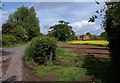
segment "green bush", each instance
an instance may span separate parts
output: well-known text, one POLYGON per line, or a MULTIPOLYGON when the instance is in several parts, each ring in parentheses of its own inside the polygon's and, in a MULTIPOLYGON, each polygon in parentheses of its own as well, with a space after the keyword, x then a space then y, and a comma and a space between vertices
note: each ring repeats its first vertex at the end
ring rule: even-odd
POLYGON ((28 39, 27 33, 25 29, 20 26, 18 26, 14 28, 12 34, 13 35, 18 39, 23 41, 27 41, 28 39))
POLYGON ((51 60, 55 59, 55 55, 56 45, 56 40, 57 39, 46 36, 40 36, 38 37, 37 37, 33 39, 32 40, 29 45, 26 49, 25 51, 25 55, 27 58, 28 59, 32 59, 37 63, 41 64, 49 60, 50 60, 51 54, 52 56, 51 60))
POLYGON ((15 36, 9 35, 2 35, 2 45, 5 46, 11 46, 15 44, 16 42, 17 44, 17 40, 15 36))

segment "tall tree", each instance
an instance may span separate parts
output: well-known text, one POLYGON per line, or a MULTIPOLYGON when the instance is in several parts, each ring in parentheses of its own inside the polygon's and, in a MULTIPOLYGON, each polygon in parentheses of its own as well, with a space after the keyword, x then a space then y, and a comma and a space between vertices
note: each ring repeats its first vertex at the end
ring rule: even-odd
POLYGON ((29 27, 27 31, 28 31, 28 35, 29 39, 31 39, 36 36, 40 34, 39 21, 37 17, 36 18, 36 13, 34 7, 32 7, 29 9, 29 13, 28 22, 31 24, 28 24, 29 27))
POLYGON ((73 39, 75 34, 73 30, 72 31, 72 27, 68 25, 69 23, 62 20, 63 21, 59 21, 59 24, 55 24, 55 25, 50 27, 51 31, 49 31, 48 35, 54 36, 57 40, 62 41, 70 40, 73 39))
MULTIPOLYGON (((118 2, 106 2, 104 7, 101 12, 104 11, 105 11, 105 14, 103 22, 103 27, 105 30, 106 31, 109 43, 109 48, 112 65, 113 70, 114 68, 113 72, 114 70, 114 75, 117 77, 114 77, 114 83, 118 83, 118 82, 120 75, 120 70, 119 72, 120 68, 120 40, 119 42, 120 38, 120 1, 118 2)), ((91 17, 89 21, 95 21, 95 17, 93 17, 93 20, 91 17)))
POLYGON ((118 77, 114 77, 117 79, 115 80, 119 80, 120 74, 120 70, 119 72, 120 68, 120 2, 109 2, 105 4, 107 5, 107 7, 106 14, 104 19, 104 23, 103 25, 108 35, 109 47, 111 55, 111 59, 113 68, 116 69, 113 71, 115 71, 117 75, 116 76, 118 77))
POLYGON ((29 8, 27 7, 21 6, 23 7, 18 8, 17 11, 16 11, 12 14, 9 16, 8 22, 10 22, 14 24, 14 25, 16 29, 18 25, 19 26, 25 29, 26 31, 27 37, 28 35, 28 40, 30 40, 34 37, 40 34, 39 22, 37 16, 36 18, 36 13, 34 7, 29 8))

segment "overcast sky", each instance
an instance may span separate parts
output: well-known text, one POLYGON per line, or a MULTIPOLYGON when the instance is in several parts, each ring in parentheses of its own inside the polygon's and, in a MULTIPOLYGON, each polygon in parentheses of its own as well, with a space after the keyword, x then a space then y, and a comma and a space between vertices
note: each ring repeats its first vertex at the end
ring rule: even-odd
POLYGON ((101 17, 94 22, 95 23, 88 22, 89 18, 96 13, 95 12, 95 11, 100 9, 104 4, 103 2, 99 3, 102 5, 98 5, 94 2, 35 2, 37 3, 33 2, 4 2, 3 5, 4 3, 4 8, 2 12, 2 23, 6 21, 7 20, 9 15, 15 11, 17 10, 17 8, 22 6, 23 5, 29 7, 34 6, 35 9, 40 22, 40 30, 43 34, 47 34, 48 31, 50 26, 55 24, 59 22, 57 21, 64 20, 68 22, 70 22, 70 24, 73 28, 73 29, 76 33, 76 35, 82 35, 86 33, 86 32, 90 32, 95 35, 99 35, 100 33, 104 31, 101 27, 100 25, 102 21, 102 19, 101 17))

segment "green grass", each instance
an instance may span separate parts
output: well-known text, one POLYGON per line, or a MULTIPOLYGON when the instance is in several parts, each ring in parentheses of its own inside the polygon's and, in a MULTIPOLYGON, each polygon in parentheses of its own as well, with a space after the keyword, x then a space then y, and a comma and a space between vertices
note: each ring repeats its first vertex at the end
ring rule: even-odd
POLYGON ((79 67, 82 65, 83 61, 83 60, 76 57, 77 55, 73 53, 66 49, 61 48, 57 48, 56 51, 56 56, 57 54, 56 60, 51 63, 49 62, 48 61, 47 65, 38 65, 32 61, 30 60, 31 61, 26 61, 27 65, 30 67, 34 68, 34 73, 36 76, 42 78, 40 79, 49 80, 63 81, 67 81, 80 80, 81 76, 85 76, 86 72, 86 69, 79 67))
POLYGON ((94 76, 94 80, 98 80, 102 82, 99 83, 111 83, 111 81, 115 78, 112 78, 112 74, 113 75, 111 68, 112 70, 111 65, 110 59, 98 59, 98 61, 93 58, 88 56, 89 57, 84 58, 84 62, 82 66, 82 67, 86 69, 86 74, 94 76))
POLYGON ((57 46, 63 46, 69 44, 66 42, 58 41, 57 44, 57 46))
MULTIPOLYGON (((36 75, 40 77, 46 77, 48 75, 53 74, 54 75, 55 74, 57 78, 56 80, 61 81, 68 81, 79 80, 81 76, 85 75, 85 69, 79 68, 81 69, 74 67, 70 67, 58 66, 52 65, 54 66, 40 66, 36 69, 35 74, 36 75)), ((50 77, 51 79, 53 78, 51 77, 50 77)), ((53 77, 54 79, 54 76, 53 77)))
POLYGON ((69 44, 76 45, 89 45, 102 46, 108 46, 108 41, 104 40, 84 40, 86 41, 82 40, 75 40, 71 41, 68 41, 69 44))
POLYGON ((81 58, 77 57, 77 55, 69 50, 67 49, 61 48, 57 48, 56 51, 56 60, 52 61, 54 62, 49 62, 49 61, 46 63, 42 65, 40 65, 36 64, 33 60, 26 60, 27 65, 31 68, 33 69, 34 75, 40 78, 40 80, 47 81, 76 81, 85 80, 82 78, 87 78, 87 76, 90 76, 95 82, 95 80, 99 81, 96 83, 110 83, 110 81, 114 78, 111 78, 112 74, 110 63, 110 59, 99 59, 98 61, 92 57, 88 56, 81 58))
POLYGON ((68 66, 79 66, 80 67, 83 63, 83 61, 84 63, 83 58, 77 58, 77 55, 69 50, 67 49, 61 48, 57 48, 56 51, 57 59, 60 63, 61 65, 68 66))

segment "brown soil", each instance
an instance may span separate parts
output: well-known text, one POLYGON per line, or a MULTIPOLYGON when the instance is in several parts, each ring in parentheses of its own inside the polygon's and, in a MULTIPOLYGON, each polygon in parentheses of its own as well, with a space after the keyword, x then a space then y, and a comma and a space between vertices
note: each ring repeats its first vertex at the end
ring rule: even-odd
POLYGON ((12 57, 11 57, 10 53, 11 54, 13 53, 9 52, 2 50, 2 75, 4 75, 5 74, 7 70, 12 57))
POLYGON ((16 80, 17 81, 21 81, 21 76, 22 78, 21 74, 22 76, 22 70, 21 72, 22 68, 22 62, 21 58, 23 57, 24 53, 25 46, 18 46, 20 47, 8 48, 4 48, 2 49, 3 55, 2 57, 4 58, 3 61, 5 60, 5 62, 7 62, 6 66, 4 62, 3 63, 2 65, 6 67, 2 67, 6 69, 2 69, 5 71, 5 75, 4 73, 2 77, 3 81, 12 80, 10 81, 16 80), (11 57, 11 59, 8 58, 11 57), (9 66, 8 64, 9 62, 9 66), (8 59, 8 62, 7 61, 8 59))
POLYGON ((6 60, 2 62, 2 74, 5 74, 8 68, 11 58, 10 55, 6 60))
POLYGON ((96 58, 100 58, 104 59, 111 58, 109 56, 109 52, 107 47, 94 46, 84 45, 73 45, 67 44, 65 45, 64 43, 64 46, 60 46, 58 47, 65 48, 69 49, 75 53, 80 57, 83 57, 87 55, 94 56, 96 58))

